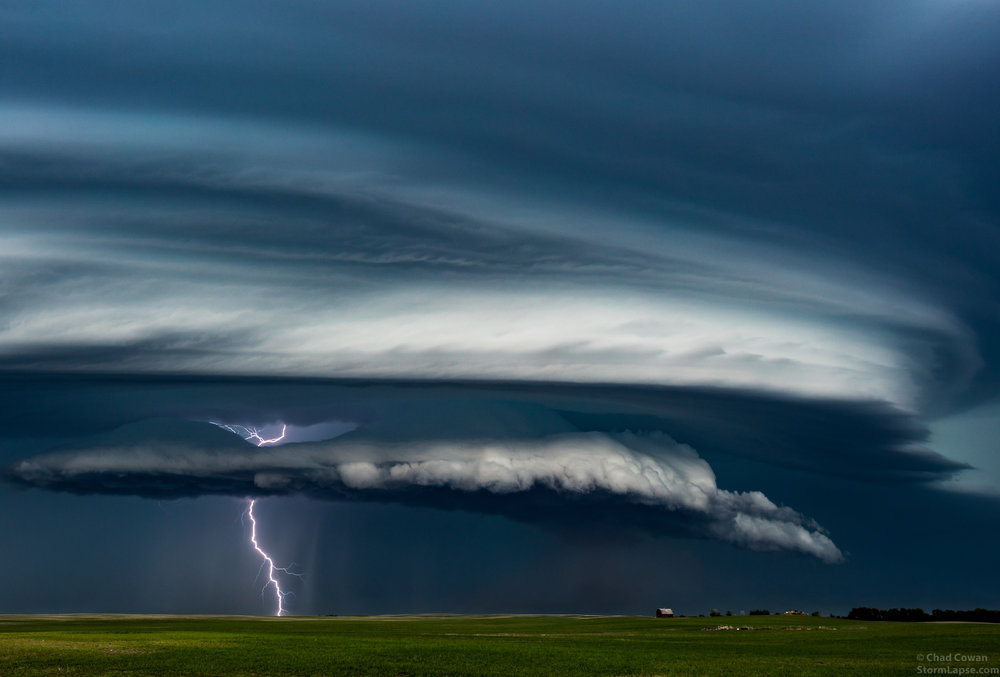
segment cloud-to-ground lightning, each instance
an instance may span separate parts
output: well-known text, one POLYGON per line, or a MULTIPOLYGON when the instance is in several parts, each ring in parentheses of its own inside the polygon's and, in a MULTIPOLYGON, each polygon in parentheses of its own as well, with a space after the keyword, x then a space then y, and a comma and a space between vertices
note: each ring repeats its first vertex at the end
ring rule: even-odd
POLYGON ((286 567, 280 567, 276 566, 271 556, 262 549, 257 539, 256 529, 257 525, 253 510, 257 499, 251 499, 249 503, 248 514, 251 524, 251 543, 256 551, 265 561, 267 568, 267 575, 268 579, 262 590, 262 594, 268 587, 273 585, 277 601, 277 609, 275 615, 280 616, 284 615, 284 598, 292 593, 288 591, 283 591, 278 580, 275 575, 276 571, 285 573, 291 575, 299 575, 292 572, 286 567))
MULTIPOLYGON (((262 549, 257 539, 256 529, 257 525, 253 511, 256 503, 256 499, 250 499, 247 513, 251 523, 251 543, 256 552, 263 558, 264 562, 261 568, 267 567, 267 581, 262 590, 262 596, 269 586, 274 586, 277 603, 276 616, 284 615, 284 600, 286 596, 293 594, 289 591, 283 591, 275 572, 281 572, 289 575, 300 576, 286 567, 278 567, 268 553, 262 549)), ((280 444, 285 438, 287 430, 287 425, 283 423, 280 435, 272 438, 264 438, 259 429, 255 427, 212 422, 217 425, 241 437, 245 440, 254 443, 259 447, 280 444)))

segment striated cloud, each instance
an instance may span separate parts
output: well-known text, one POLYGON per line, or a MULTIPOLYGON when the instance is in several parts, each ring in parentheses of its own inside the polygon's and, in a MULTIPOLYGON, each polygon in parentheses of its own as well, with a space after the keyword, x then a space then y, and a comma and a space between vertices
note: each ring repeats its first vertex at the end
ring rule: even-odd
MULTIPOLYGON (((792 551, 812 555, 830 563, 842 560, 842 553, 818 525, 788 507, 779 507, 760 492, 733 492, 718 488, 711 466, 691 448, 661 434, 562 433, 533 439, 380 441, 369 436, 348 434, 335 440, 257 448, 203 424, 179 422, 157 427, 155 438, 142 426, 120 431, 103 444, 79 450, 53 452, 18 461, 8 467, 7 478, 20 484, 59 491, 169 497, 209 494, 260 495, 301 493, 337 500, 395 501, 510 514, 542 524, 551 521, 538 497, 563 497, 590 502, 615 514, 622 503, 638 508, 647 530, 679 529, 693 535, 711 537, 752 549, 792 551)), ((627 510, 622 525, 630 526, 627 510)))

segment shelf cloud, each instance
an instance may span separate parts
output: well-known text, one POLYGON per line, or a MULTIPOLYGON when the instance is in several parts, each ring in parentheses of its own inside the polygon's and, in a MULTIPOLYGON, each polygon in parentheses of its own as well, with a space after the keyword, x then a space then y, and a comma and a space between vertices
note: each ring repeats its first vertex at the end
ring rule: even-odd
POLYGON ((601 504, 614 514, 616 501, 647 508, 645 526, 655 533, 658 521, 688 533, 718 539, 759 550, 787 550, 811 555, 832 563, 844 556, 820 527, 788 507, 778 507, 760 492, 731 492, 718 488, 713 470, 694 450, 663 435, 574 433, 546 436, 531 440, 428 440, 381 443, 369 437, 353 441, 351 433, 332 441, 263 447, 221 439, 217 431, 198 430, 206 424, 181 423, 159 427, 156 438, 129 440, 130 430, 118 431, 113 442, 87 449, 42 454, 8 466, 7 478, 28 486, 78 493, 130 494, 157 498, 219 494, 246 496, 303 493, 330 499, 388 501, 502 512, 544 524, 548 520, 544 505, 534 505, 535 494, 567 495, 601 504), (202 444, 192 444, 192 433, 202 444))

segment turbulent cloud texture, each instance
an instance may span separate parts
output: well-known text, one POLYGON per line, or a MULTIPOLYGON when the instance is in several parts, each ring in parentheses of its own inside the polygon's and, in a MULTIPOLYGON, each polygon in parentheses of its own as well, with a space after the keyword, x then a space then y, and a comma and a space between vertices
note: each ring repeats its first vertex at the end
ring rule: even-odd
POLYGON ((1000 323, 983 301, 996 297, 997 234, 990 193, 996 126, 981 111, 995 109, 994 42, 986 39, 996 9, 977 2, 956 11, 891 2, 876 11, 864 3, 772 3, 750 32, 725 3, 703 3, 699 8, 516 3, 505 10, 445 4, 427 13, 394 3, 297 3, 280 11, 268 3, 181 3, 152 23, 128 3, 106 0, 95 17, 42 3, 10 3, 1 10, 7 30, 0 58, 19 65, 0 76, 0 370, 272 375, 377 378, 445 378, 709 385, 887 402, 934 415, 998 392, 992 353, 1000 323), (931 96, 919 74, 931 77, 937 59, 948 67, 948 96, 931 96), (560 26, 551 37, 531 26, 560 26))
MULTIPOLYGON (((981 490, 1000 484, 991 437, 1000 388, 1000 33, 1000 3, 983 1, 802 0, 602 1, 176 0, 172 2, 0 0, 0 454, 11 481, 56 490, 160 496, 303 494, 343 500, 322 509, 363 518, 395 510, 397 525, 426 524, 431 535, 465 523, 480 551, 497 539, 528 571, 507 587, 528 600, 523 608, 567 609, 534 601, 562 585, 562 600, 582 597, 507 543, 539 543, 524 519, 588 533, 587 555, 561 553, 596 577, 607 534, 621 525, 656 534, 656 567, 670 547, 700 553, 676 580, 688 585, 717 564, 724 543, 815 555, 784 559, 740 550, 727 573, 705 574, 702 590, 780 588, 797 576, 808 592, 844 604, 854 584, 892 597, 905 562, 911 593, 931 581, 977 592, 996 576, 980 562, 952 556, 996 529, 998 506, 981 490), (181 422, 288 423, 299 437, 286 447, 257 450, 218 428, 181 422), (926 525, 952 540, 929 554, 926 525), (969 478, 978 495, 943 496, 969 478), (411 504, 462 510, 409 510, 411 504)), ((139 505, 133 534, 159 504, 109 496, 79 498, 39 492, 0 492, 0 531, 45 548, 63 506, 139 505)), ((470 599, 443 570, 469 556, 419 543, 413 553, 450 552, 417 579, 370 573, 408 533, 402 525, 348 578, 378 581, 358 599, 397 598, 441 584, 426 599, 470 599)), ((644 582, 666 575, 609 576, 599 572, 614 611, 628 589, 643 608, 652 597, 644 582)), ((33 578, 38 557, 0 563, 0 581, 33 578)), ((299 505, 303 525, 316 518, 309 498, 285 498, 273 506, 299 505)), ((324 567, 351 570, 339 547, 328 545, 324 567)), ((184 546, 155 561, 187 561, 206 549, 184 546)), ((990 606, 996 601, 951 598, 924 604, 990 606)), ((903 593, 871 605, 908 606, 916 602, 903 593)), ((223 514, 227 499, 200 499, 223 514)))
POLYGON ((983 363, 967 323, 948 305, 935 302, 885 271, 778 242, 748 239, 723 227, 725 220, 699 216, 696 230, 677 214, 618 213, 608 207, 520 193, 491 195, 478 185, 453 178, 438 186, 410 162, 462 164, 448 153, 340 128, 297 132, 262 123, 228 126, 225 118, 165 116, 153 123, 143 115, 45 107, 7 109, 0 139, 0 236, 0 286, 7 324, 0 325, 0 367, 19 370, 436 378, 476 378, 719 385, 823 396, 884 399, 912 409, 966 385, 983 363), (107 191, 117 196, 112 208, 100 197, 107 191), (60 195, 58 206, 43 196, 60 195))
POLYGON ((122 493, 157 497, 219 493, 241 495, 304 493, 330 498, 398 501, 413 504, 436 504, 510 512, 521 510, 521 517, 545 523, 544 505, 519 506, 518 501, 535 492, 561 494, 601 501, 610 498, 661 510, 646 517, 684 526, 693 533, 709 536, 754 549, 798 551, 831 562, 842 560, 842 553, 817 525, 789 508, 778 507, 760 492, 731 492, 718 488, 711 468, 694 450, 663 435, 561 434, 530 440, 445 440, 384 443, 344 438, 318 443, 302 443, 260 448, 245 444, 236 446, 189 423, 164 427, 154 440, 122 442, 131 432, 121 430, 112 444, 83 450, 48 453, 11 464, 7 477, 31 486, 82 493, 122 493), (170 440, 175 427, 222 446, 193 446, 191 441, 170 440), (506 498, 511 504, 477 500, 476 493, 506 498))

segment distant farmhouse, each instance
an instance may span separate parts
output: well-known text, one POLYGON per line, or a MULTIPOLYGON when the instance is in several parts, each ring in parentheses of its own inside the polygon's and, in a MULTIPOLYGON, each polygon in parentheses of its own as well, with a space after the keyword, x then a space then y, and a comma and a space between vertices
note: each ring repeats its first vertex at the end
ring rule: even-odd
POLYGON ((796 615, 805 616, 810 615, 805 612, 796 610, 789 610, 785 612, 784 611, 783 615, 796 615))
POLYGON ((657 618, 670 618, 674 617, 674 613, 672 609, 668 608, 658 608, 655 614, 657 618))

